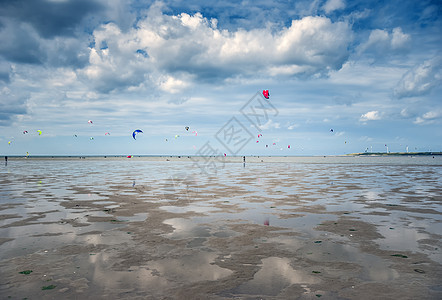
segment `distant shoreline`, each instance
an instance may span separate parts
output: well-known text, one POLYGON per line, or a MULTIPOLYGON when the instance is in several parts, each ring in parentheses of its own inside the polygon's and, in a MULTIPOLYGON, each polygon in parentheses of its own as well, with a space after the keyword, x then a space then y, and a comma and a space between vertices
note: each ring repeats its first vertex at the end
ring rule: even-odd
POLYGON ((355 153, 347 154, 347 156, 427 156, 442 155, 442 152, 388 152, 390 153, 382 152, 366 152, 362 153, 355 153))
MULTIPOLYGON (((129 158, 136 159, 178 159, 205 158, 209 157, 224 158, 223 156, 208 156, 186 155, 28 155, 30 156, 22 155, 6 155, 10 159, 131 159, 129 158)), ((300 156, 294 155, 242 155, 230 156, 224 157, 228 160, 244 159, 243 157, 254 159, 265 158, 298 158, 331 157, 344 157, 367 156, 374 156, 372 157, 381 156, 442 156, 442 152, 388 152, 390 153, 382 152, 365 152, 361 153, 353 153, 338 155, 310 155, 312 156, 304 155, 300 156)))

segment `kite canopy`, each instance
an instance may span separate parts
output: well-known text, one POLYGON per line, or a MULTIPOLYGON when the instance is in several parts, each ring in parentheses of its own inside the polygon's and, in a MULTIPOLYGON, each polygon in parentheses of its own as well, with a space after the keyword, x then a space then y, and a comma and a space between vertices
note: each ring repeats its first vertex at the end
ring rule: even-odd
POLYGON ((334 130, 332 129, 330 129, 330 132, 334 132, 334 130))
POLYGON ((262 92, 264 97, 267 99, 269 99, 269 90, 263 90, 263 92, 262 92))
POLYGON ((22 132, 24 133, 22 134, 27 134, 29 132, 26 130, 22 132))
POLYGON ((136 135, 139 133, 143 133, 143 131, 138 129, 134 131, 133 130, 132 136, 134 137, 132 138, 136 140, 136 135))
POLYGON ((187 132, 189 130, 189 126, 187 126, 185 128, 187 132))
POLYGON ((93 121, 92 120, 88 120, 89 125, 90 124, 93 124, 93 121))
POLYGON ((39 136, 40 134, 41 136, 42 132, 41 130, 37 130, 39 136))

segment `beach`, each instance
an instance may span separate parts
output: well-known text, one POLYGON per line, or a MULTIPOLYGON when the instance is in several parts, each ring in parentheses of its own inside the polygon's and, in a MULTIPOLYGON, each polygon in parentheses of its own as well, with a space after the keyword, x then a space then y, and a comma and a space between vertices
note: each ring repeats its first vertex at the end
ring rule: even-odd
POLYGON ((442 299, 442 157, 339 157, 245 157, 209 157, 107 157, 11 157, 0 169, 0 299, 296 299, 442 299))

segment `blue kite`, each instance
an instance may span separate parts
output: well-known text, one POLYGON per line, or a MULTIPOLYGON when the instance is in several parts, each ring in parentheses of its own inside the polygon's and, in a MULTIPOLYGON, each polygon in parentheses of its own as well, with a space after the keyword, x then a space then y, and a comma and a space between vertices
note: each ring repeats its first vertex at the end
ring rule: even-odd
POLYGON ((142 130, 136 129, 138 130, 133 131, 132 136, 134 137, 132 138, 136 140, 136 134, 141 133, 143 133, 142 130))

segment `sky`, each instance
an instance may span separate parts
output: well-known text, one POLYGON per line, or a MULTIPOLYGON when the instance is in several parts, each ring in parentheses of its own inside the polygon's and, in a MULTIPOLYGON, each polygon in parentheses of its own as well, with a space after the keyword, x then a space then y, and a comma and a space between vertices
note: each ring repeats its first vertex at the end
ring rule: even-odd
POLYGON ((314 0, 286 1, 218 1, 30 0, 0 0, 0 151, 0 155, 210 155, 337 155, 360 152, 442 151, 442 1, 388 0, 384 1, 314 0), (269 99, 262 98, 262 90, 269 90, 269 99), (132 134, 135 129, 143 130, 134 139, 132 134), (260 117, 252 116, 252 112, 259 112, 260 117))

